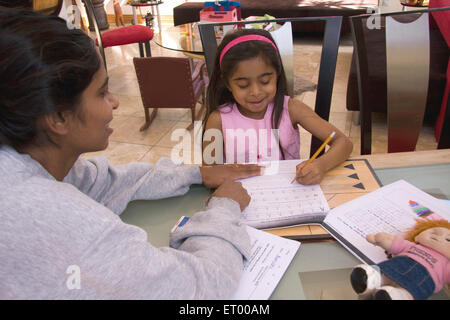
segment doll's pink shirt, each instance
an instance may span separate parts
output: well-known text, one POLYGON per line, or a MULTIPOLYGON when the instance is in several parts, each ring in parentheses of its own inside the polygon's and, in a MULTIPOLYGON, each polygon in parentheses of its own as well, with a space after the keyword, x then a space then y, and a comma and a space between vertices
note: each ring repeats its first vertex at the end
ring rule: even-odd
POLYGON ((402 237, 395 236, 390 251, 394 255, 406 256, 416 261, 422 265, 427 269, 435 284, 435 293, 440 291, 445 284, 450 282, 450 266, 449 259, 433 249, 405 240, 402 237))
MULTIPOLYGON (((271 137, 272 121, 272 113, 274 104, 272 101, 268 106, 263 119, 253 119, 246 117, 240 113, 236 103, 223 105, 219 107, 222 125, 222 131, 224 142, 224 162, 230 163, 264 161, 277 160, 282 159, 280 151, 278 157, 274 156, 278 150, 278 145, 275 146, 271 137), (245 142, 244 139, 229 132, 237 133, 237 129, 244 133, 251 131, 256 132, 255 136, 252 147, 249 141, 245 142), (266 130, 267 137, 265 142, 260 140, 262 130, 266 130), (238 148, 238 143, 246 143, 244 148, 238 148), (240 159, 246 159, 243 161, 237 161, 240 159), (267 150, 260 150, 265 147, 267 150), (271 152, 276 148, 274 153, 271 152)), ((299 159, 300 142, 298 129, 293 127, 288 110, 289 96, 285 96, 282 115, 281 115, 278 133, 280 143, 283 149, 285 160, 292 159, 299 159)))

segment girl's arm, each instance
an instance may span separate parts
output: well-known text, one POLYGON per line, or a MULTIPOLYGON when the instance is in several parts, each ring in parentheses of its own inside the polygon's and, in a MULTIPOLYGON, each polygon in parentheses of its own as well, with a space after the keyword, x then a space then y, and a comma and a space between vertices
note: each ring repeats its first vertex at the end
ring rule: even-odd
POLYGON ((224 144, 222 132, 222 123, 221 119, 220 112, 216 110, 211 113, 208 118, 205 125, 205 132, 203 138, 202 153, 203 165, 210 165, 221 164, 223 161, 223 152, 224 144))
POLYGON ((316 159, 310 164, 306 166, 306 161, 297 166, 297 182, 304 184, 317 184, 321 182, 326 172, 346 160, 352 152, 353 145, 349 138, 334 126, 320 117, 310 108, 299 100, 289 99, 289 114, 294 128, 298 124, 317 138, 323 141, 335 130, 335 135, 329 144, 330 147, 326 153, 316 159))

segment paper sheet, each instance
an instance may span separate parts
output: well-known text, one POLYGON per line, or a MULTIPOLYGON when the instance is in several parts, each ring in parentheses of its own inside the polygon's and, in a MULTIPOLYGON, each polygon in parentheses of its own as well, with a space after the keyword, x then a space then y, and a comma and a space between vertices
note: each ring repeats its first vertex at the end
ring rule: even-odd
POLYGON ((252 244, 250 260, 246 261, 244 265, 244 270, 241 278, 239 288, 231 299, 238 300, 264 300, 269 298, 284 274, 300 246, 300 242, 286 239, 247 226, 247 230, 252 244))
POLYGON ((320 185, 302 185, 296 182, 290 184, 295 175, 296 167, 302 160, 285 160, 260 164, 266 165, 266 170, 264 175, 239 180, 252 198, 249 205, 242 213, 241 217, 244 223, 255 228, 265 228, 287 226, 302 223, 306 223, 321 222, 328 211, 329 207, 321 188, 320 185))
POLYGON ((372 234, 380 232, 386 232, 395 235, 399 235, 415 224, 415 218, 443 218, 449 220, 450 212, 448 205, 444 202, 433 197, 424 192, 403 180, 400 180, 359 198, 346 203, 335 208, 330 211, 323 222, 340 235, 358 250, 374 262, 378 263, 386 259, 386 255, 383 249, 368 242, 365 238, 367 234, 372 234))

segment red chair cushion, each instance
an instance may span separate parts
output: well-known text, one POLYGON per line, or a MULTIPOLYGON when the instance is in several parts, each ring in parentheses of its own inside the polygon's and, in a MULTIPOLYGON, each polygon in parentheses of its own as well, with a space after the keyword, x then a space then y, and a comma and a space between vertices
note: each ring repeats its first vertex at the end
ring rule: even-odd
MULTIPOLYGON (((446 76, 447 80, 440 111, 439 115, 436 121, 435 130, 435 135, 436 141, 439 141, 441 134, 442 129, 448 100, 450 95, 450 58, 449 61, 446 76)), ((443 11, 441 12, 433 12, 432 14, 448 46, 450 47, 450 11, 443 11)), ((433 0, 429 2, 429 8, 440 8, 448 6, 448 0, 433 0)))
POLYGON ((128 44, 141 42, 145 42, 149 41, 153 38, 154 32, 152 29, 146 26, 138 25, 130 25, 132 26, 127 26, 108 31, 101 34, 102 37, 103 47, 108 47, 128 44))

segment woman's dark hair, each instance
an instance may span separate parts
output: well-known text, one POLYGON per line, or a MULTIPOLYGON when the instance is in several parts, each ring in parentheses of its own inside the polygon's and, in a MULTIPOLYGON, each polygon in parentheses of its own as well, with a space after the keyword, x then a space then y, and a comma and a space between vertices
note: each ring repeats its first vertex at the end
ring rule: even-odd
MULTIPOLYGON (((277 73, 277 89, 274 101, 274 107, 271 119, 272 121, 272 128, 278 129, 283 109, 284 97, 288 94, 286 78, 280 55, 276 49, 269 43, 262 41, 249 41, 240 43, 230 48, 224 56, 220 66, 220 55, 224 47, 233 40, 241 36, 251 34, 261 35, 269 39, 275 44, 274 40, 268 31, 259 29, 243 29, 227 34, 223 39, 218 47, 213 69, 207 91, 206 100, 207 109, 203 123, 205 129, 206 122, 210 114, 222 105, 226 103, 235 103, 232 93, 228 90, 226 82, 235 71, 236 66, 239 62, 260 56, 270 65, 274 67, 277 73)), ((281 147, 280 149, 283 156, 283 151, 281 147)))
POLYGON ((27 10, 23 10, 0 7, 0 145, 5 144, 15 147, 23 146, 32 143, 41 132, 38 125, 38 121, 42 116, 67 110, 76 111, 81 99, 81 94, 89 85, 94 75, 100 67, 101 61, 93 41, 85 34, 81 30, 68 28, 65 20, 52 16, 46 16, 27 10))

